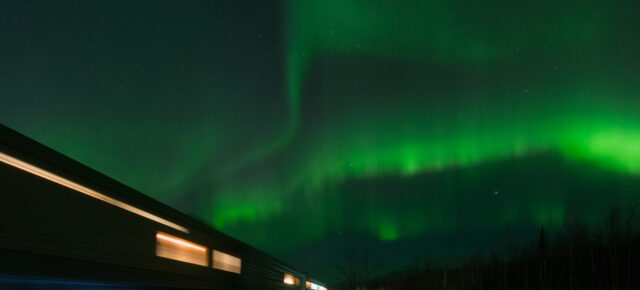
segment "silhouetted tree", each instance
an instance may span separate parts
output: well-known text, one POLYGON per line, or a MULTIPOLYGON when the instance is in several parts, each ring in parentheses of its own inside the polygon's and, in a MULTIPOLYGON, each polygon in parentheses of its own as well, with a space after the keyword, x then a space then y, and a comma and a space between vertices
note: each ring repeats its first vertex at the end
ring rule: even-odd
POLYGON ((505 229, 501 247, 496 250, 490 251, 488 255, 477 253, 466 258, 461 264, 433 267, 426 261, 421 264, 417 261, 406 271, 394 272, 380 279, 372 279, 378 276, 372 273, 371 255, 366 253, 359 255, 352 253, 346 255, 345 263, 340 267, 346 280, 343 289, 353 289, 357 286, 367 286, 367 290, 380 289, 449 289, 480 290, 484 289, 553 290, 593 289, 604 290, 640 289, 640 248, 640 230, 635 205, 626 208, 614 207, 608 212, 600 226, 587 227, 576 222, 571 218, 563 227, 551 232, 541 226, 536 239, 527 247, 517 247, 510 238, 508 228, 505 229))

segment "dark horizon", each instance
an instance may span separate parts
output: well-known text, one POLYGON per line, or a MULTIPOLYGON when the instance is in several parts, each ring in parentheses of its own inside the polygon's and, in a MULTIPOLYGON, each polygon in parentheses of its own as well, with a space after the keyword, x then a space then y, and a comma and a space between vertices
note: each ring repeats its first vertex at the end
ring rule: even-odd
POLYGON ((615 206, 608 211, 605 218, 597 227, 591 228, 577 222, 570 222, 558 231, 550 233, 541 227, 536 239, 524 244, 512 241, 510 231, 505 228, 502 245, 486 253, 478 252, 455 262, 449 259, 437 261, 416 259, 414 263, 389 273, 381 273, 370 253, 351 253, 346 255, 341 266, 342 282, 331 287, 335 289, 354 289, 365 286, 369 289, 636 289, 640 283, 635 275, 640 267, 640 248, 637 243, 640 239, 640 221, 637 204, 623 206, 615 206))

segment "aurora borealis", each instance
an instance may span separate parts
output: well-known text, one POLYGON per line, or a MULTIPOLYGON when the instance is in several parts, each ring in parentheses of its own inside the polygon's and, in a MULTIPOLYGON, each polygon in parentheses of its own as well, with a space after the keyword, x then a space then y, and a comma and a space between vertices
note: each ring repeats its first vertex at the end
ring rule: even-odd
POLYGON ((523 241, 535 235, 541 225, 555 229, 572 219, 595 224, 613 204, 636 201, 640 193, 640 11, 638 1, 440 1, 326 0, 322 1, 90 1, 41 2, 37 1, 4 1, 0 6, 0 122, 85 164, 267 252, 328 278, 344 248, 356 245, 372 249, 384 265, 411 262, 414 256, 458 256, 493 247, 507 226, 523 241))

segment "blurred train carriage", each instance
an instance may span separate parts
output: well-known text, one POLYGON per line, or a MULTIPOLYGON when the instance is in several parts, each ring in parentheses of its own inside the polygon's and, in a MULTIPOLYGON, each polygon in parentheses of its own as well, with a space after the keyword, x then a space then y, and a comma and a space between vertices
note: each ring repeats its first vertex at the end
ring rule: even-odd
POLYGON ((58 281, 82 281, 151 287, 167 287, 221 289, 326 289, 317 281, 310 278, 300 271, 248 245, 223 234, 202 223, 58 153, 0 124, 0 275, 10 280, 18 278, 22 280, 43 279, 58 281))

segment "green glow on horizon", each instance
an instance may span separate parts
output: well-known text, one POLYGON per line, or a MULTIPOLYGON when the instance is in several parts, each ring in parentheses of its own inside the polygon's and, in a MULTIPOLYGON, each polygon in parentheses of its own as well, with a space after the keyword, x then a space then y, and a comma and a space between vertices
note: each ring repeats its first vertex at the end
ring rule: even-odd
POLYGON ((396 226, 390 221, 385 221, 381 222, 378 228, 379 228, 379 237, 381 241, 390 241, 398 239, 399 236, 397 230, 396 226))
POLYGON ((613 130, 592 136, 587 142, 585 148, 589 156, 597 160, 606 166, 621 170, 625 170, 631 173, 640 173, 640 130, 630 131, 626 132, 617 130, 613 130))

